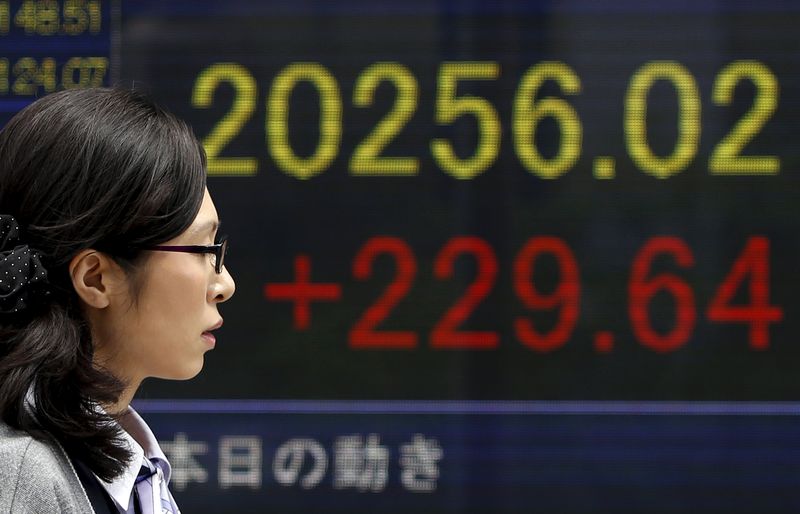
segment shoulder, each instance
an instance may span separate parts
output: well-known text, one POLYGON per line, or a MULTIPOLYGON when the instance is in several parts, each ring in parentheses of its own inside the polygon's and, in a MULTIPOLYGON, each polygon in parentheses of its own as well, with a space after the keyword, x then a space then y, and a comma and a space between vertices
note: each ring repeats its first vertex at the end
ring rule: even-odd
POLYGON ((58 454, 55 452, 56 448, 48 442, 38 440, 26 432, 12 428, 3 423, 0 423, 0 456, 8 466, 0 467, 0 473, 19 468, 24 461, 32 459, 38 460, 51 464, 58 459, 58 454))
POLYGON ((68 459, 56 442, 36 439, 26 432, 17 430, 0 423, 0 460, 3 464, 0 468, 0 482, 3 486, 0 490, 0 512, 83 512, 82 508, 86 506, 82 501, 85 495, 68 459))
POLYGON ((0 422, 0 457, 5 466, 0 467, 0 473, 11 473, 18 474, 23 468, 37 466, 56 466, 66 457, 61 455, 60 449, 54 443, 36 439, 26 432, 12 428, 0 422))

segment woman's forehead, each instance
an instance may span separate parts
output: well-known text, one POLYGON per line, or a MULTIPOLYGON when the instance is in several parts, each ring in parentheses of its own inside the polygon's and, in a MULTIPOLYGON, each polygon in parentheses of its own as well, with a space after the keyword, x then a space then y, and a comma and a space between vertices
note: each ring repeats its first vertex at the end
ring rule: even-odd
POLYGON ((217 212, 210 195, 207 189, 206 189, 200 209, 195 219, 187 232, 194 234, 207 234, 216 231, 218 228, 220 223, 217 212))

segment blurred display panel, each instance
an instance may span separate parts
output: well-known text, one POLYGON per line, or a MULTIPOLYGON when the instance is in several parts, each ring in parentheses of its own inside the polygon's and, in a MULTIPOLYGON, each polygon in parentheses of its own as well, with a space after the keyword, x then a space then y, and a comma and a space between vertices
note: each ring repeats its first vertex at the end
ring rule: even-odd
POLYGON ((109 0, 29 0, 19 1, 1 0, 0 5, 0 124, 4 124, 17 111, 38 97, 64 88, 87 87, 109 85, 116 70, 114 64, 119 34, 118 19, 120 3, 109 0))

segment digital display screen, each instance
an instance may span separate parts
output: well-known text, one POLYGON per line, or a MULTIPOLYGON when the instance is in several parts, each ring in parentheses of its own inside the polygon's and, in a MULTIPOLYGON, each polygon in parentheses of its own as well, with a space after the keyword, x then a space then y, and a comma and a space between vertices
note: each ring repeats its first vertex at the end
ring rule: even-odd
POLYGON ((208 153, 208 184, 231 244, 226 264, 237 283, 236 296, 220 308, 226 322, 200 376, 188 382, 147 381, 136 403, 180 469, 172 483, 185 512, 265 512, 634 512, 795 511, 800 503, 795 481, 800 443, 800 324, 795 291, 800 287, 800 184, 797 175, 800 68, 799 7, 792 2, 628 1, 244 1, 0 0, 0 123, 37 97, 61 88, 116 84, 141 89, 192 125, 208 153))

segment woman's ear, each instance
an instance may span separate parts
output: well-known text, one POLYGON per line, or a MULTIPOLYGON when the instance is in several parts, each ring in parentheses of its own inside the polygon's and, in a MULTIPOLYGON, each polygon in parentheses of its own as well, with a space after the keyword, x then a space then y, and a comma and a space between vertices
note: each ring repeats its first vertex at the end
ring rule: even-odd
POLYGON ((121 267, 106 254, 93 249, 85 249, 72 258, 69 265, 70 277, 74 288, 81 300, 91 307, 102 309, 108 307, 114 297, 121 293, 126 285, 125 274, 121 267))

